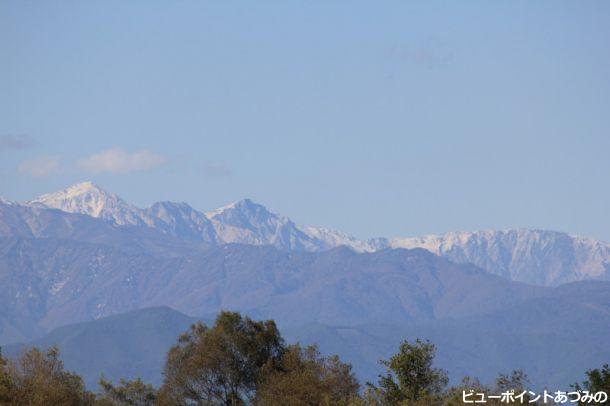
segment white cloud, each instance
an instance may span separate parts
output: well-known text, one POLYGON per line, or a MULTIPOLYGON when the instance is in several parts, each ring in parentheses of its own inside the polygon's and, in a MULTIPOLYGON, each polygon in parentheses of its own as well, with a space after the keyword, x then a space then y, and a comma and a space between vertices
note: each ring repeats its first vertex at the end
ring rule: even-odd
POLYGON ((39 178, 48 176, 56 172, 59 168, 60 158, 56 156, 42 156, 36 158, 24 161, 19 165, 18 169, 20 173, 39 178))
POLYGON ((106 172, 113 173, 125 173, 149 170, 167 163, 167 158, 161 155, 156 154, 148 150, 141 150, 130 153, 121 148, 114 148, 105 150, 78 161, 78 166, 87 171, 93 173, 102 173, 106 172))

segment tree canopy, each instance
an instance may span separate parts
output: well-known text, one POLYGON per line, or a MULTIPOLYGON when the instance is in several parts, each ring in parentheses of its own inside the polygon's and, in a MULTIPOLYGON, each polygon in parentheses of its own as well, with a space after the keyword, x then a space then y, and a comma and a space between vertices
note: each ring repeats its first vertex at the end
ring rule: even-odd
POLYGON ((351 365, 341 362, 338 356, 323 357, 315 345, 303 348, 299 345, 293 345, 286 349, 278 364, 272 365, 268 364, 262 370, 259 388, 256 393, 255 404, 260 405, 293 405, 297 406, 318 405, 347 405, 358 397, 359 384, 352 371, 351 365))
MULTIPOLYGON (((196 322, 167 353, 163 384, 159 390, 139 379, 129 380, 121 379, 117 384, 101 378, 100 392, 96 395, 86 390, 82 378, 76 374, 65 370, 56 346, 43 351, 34 347, 25 351, 16 359, 5 360, 0 349, 0 405, 31 406, 53 405, 80 406, 125 406, 242 405, 265 406, 283 405, 300 406, 455 406, 464 404, 464 394, 498 395, 505 392, 524 393, 522 403, 535 404, 528 392, 529 381, 527 375, 521 370, 499 375, 494 386, 483 385, 475 378, 465 377, 461 384, 447 389, 448 377, 445 371, 433 366, 437 348, 432 343, 418 339, 413 342, 403 341, 394 355, 380 363, 387 368, 376 384, 368 383, 363 394, 349 363, 345 363, 337 355, 323 356, 316 346, 286 345, 273 320, 255 321, 234 312, 221 312, 211 327, 196 322)), ((601 368, 588 370, 584 381, 573 385, 575 391, 603 392, 610 393, 610 367, 605 363, 601 368)), ((499 405, 507 402, 494 397, 486 399, 486 404, 499 405)))
POLYGON ((36 348, 25 351, 16 361, 7 361, 3 359, 0 362, 0 398, 8 404, 18 406, 24 405, 31 406, 61 405, 70 406, 84 406, 93 404, 94 395, 86 390, 82 378, 76 374, 64 370, 63 364, 59 359, 59 351, 55 346, 44 352, 36 348))
POLYGON ((157 398, 157 392, 153 386, 145 383, 140 378, 130 381, 120 378, 119 385, 114 385, 109 381, 102 378, 100 381, 101 392, 96 402, 96 406, 154 406, 157 398))
MULTIPOLYGON (((580 384, 577 383, 572 386, 577 390, 583 390, 588 391, 592 393, 600 392, 604 392, 610 395, 610 368, 608 364, 604 364, 601 368, 592 369, 585 371, 586 379, 580 384)), ((610 399, 603 403, 606 404, 610 404, 610 399)), ((580 403, 585 405, 585 402, 580 403)))
POLYGON ((252 399, 255 392, 260 371, 264 365, 272 365, 279 362, 284 351, 284 342, 274 322, 270 320, 266 321, 254 321, 235 312, 222 312, 217 318, 214 325, 209 328, 200 323, 193 325, 190 331, 180 337, 177 344, 169 350, 164 371, 164 382, 160 392, 160 397, 163 401, 181 404, 208 404, 241 405, 252 399))
POLYGON ((436 353, 436 347, 430 342, 417 339, 413 344, 405 340, 400 344, 399 351, 388 360, 382 360, 381 364, 385 366, 387 370, 385 375, 380 375, 378 385, 369 384, 370 388, 377 392, 379 396, 385 404, 397 405, 407 402, 428 402, 440 395, 448 383, 448 377, 446 371, 431 367, 436 353))

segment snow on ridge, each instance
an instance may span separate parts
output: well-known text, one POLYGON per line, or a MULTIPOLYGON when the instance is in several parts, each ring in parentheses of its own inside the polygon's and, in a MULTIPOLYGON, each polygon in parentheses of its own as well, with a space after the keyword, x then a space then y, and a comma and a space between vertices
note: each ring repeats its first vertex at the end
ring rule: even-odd
POLYGON ((278 220, 282 223, 290 222, 291 220, 287 217, 270 210, 265 206, 256 202, 249 198, 245 198, 233 202, 222 207, 205 212, 205 216, 211 220, 229 211, 235 210, 246 214, 249 212, 259 209, 270 217, 278 220))
POLYGON ((93 217, 111 220, 120 225, 124 225, 129 224, 134 225, 149 224, 149 219, 144 215, 144 211, 126 202, 118 196, 107 192, 92 182, 88 181, 73 185, 60 191, 46 194, 25 203, 27 206, 40 206, 57 209, 68 212, 88 215, 93 217))
POLYGON ((321 227, 297 226, 290 218, 271 212, 264 206, 249 199, 243 199, 205 213, 192 208, 186 203, 159 202, 147 209, 140 209, 124 201, 120 197, 106 192, 92 182, 83 182, 58 192, 44 195, 27 203, 26 205, 47 207, 99 217, 123 225, 145 225, 184 239, 198 239, 217 244, 237 243, 255 245, 271 245, 283 250, 322 251, 341 246, 345 246, 357 252, 372 252, 388 248, 425 249, 455 262, 470 262, 495 274, 530 283, 552 285, 590 278, 610 278, 610 244, 591 238, 570 235, 564 232, 520 228, 500 230, 461 231, 412 237, 382 238, 362 240, 337 230, 321 227))
POLYGON ((17 202, 6 199, 0 196, 0 204, 8 205, 11 206, 15 206, 19 204, 17 202))
POLYGON ((216 209, 211 210, 204 213, 207 218, 211 220, 212 219, 218 215, 228 210, 235 208, 238 202, 239 201, 236 201, 229 204, 216 209))
POLYGON ((357 238, 340 231, 322 227, 299 226, 300 230, 313 239, 321 241, 325 248, 331 248, 341 246, 346 246, 357 252, 373 252, 379 249, 380 247, 376 245, 370 240, 361 240, 357 238))

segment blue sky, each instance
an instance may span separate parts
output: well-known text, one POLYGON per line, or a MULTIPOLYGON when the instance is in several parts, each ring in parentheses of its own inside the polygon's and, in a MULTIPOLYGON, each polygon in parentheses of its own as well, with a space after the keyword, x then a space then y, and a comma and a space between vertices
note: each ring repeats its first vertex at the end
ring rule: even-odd
POLYGON ((87 1, 34 2, 20 0, 0 2, 0 195, 20 201, 88 179, 143 207, 157 200, 184 200, 201 209, 210 209, 247 196, 304 224, 329 226, 360 236, 406 236, 457 230, 518 227, 549 228, 610 239, 610 2, 551 1, 387 2, 335 1, 87 1))

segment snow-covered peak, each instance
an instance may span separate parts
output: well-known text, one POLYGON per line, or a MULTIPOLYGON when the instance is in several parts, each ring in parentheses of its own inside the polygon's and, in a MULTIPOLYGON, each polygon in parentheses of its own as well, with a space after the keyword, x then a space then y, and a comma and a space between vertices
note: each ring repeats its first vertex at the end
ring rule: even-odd
POLYGON ((206 213, 207 217, 212 221, 218 237, 218 241, 222 243, 234 243, 260 245, 273 245, 280 249, 318 251, 322 248, 318 241, 309 236, 300 229, 288 218, 270 211, 264 206, 246 198, 215 210, 206 213))
MULTIPOLYGON (((274 213, 264 206, 249 199, 244 199, 204 214, 185 203, 159 202, 145 210, 135 207, 91 182, 84 182, 55 193, 46 194, 25 204, 49 208, 101 218, 120 225, 148 226, 170 236, 182 239, 217 244, 235 243, 257 245, 271 245, 284 250, 321 251, 341 246, 346 246, 357 252, 370 252, 388 248, 422 248, 457 262, 470 262, 488 271, 514 280, 543 285, 552 285, 587 279, 610 279, 610 245, 604 242, 554 231, 525 229, 489 230, 470 232, 450 232, 445 234, 406 238, 360 240, 342 232, 326 228, 300 227, 287 217, 274 213)), ((4 207, 12 202, 0 200, 4 207)))
POLYGON ((610 272, 610 244, 594 239, 572 236, 563 232, 531 229, 510 229, 506 230, 486 230, 471 232, 451 232, 444 234, 410 238, 395 238, 390 241, 390 248, 422 248, 447 258, 455 262, 471 262, 492 273, 507 277, 513 280, 543 285, 557 285, 563 283, 586 279, 604 278, 610 272))
POLYGON ((205 214, 192 208, 190 205, 184 202, 176 202, 162 201, 154 204, 149 208, 145 210, 146 214, 152 221, 153 226, 165 233, 174 235, 180 238, 191 240, 200 240, 208 242, 215 242, 216 238, 214 229, 212 224, 205 214))
POLYGON ((110 220, 120 225, 141 225, 147 223, 142 215, 142 210, 126 202, 117 195, 107 192, 93 182, 87 181, 69 187, 60 191, 43 195, 26 203, 26 205, 58 209, 66 212, 84 214, 94 217, 110 220))
POLYGON ((357 252, 373 252, 381 248, 386 248, 381 246, 378 240, 361 240, 342 232, 336 230, 320 227, 311 227, 303 226, 299 228, 306 234, 312 238, 320 242, 321 247, 328 249, 341 246, 346 246, 357 252))
POLYGON ((184 202, 161 201, 153 204, 148 210, 159 211, 166 211, 192 212, 196 210, 191 207, 188 203, 184 202))
POLYGON ((250 199, 246 198, 206 213, 206 216, 210 219, 235 227, 245 228, 255 230, 261 227, 268 228, 274 228, 292 222, 288 218, 272 212, 262 205, 254 202, 250 199))
POLYGON ((0 196, 0 204, 8 205, 13 206, 18 204, 19 203, 5 199, 4 198, 0 196))
POLYGON ((520 228, 500 230, 491 229, 475 231, 466 231, 448 232, 444 234, 437 235, 431 234, 417 237, 395 238, 390 241, 391 248, 424 248, 436 254, 441 255, 457 247, 463 247, 469 245, 476 245, 489 247, 491 243, 503 242, 504 244, 519 245, 530 244, 534 243, 541 244, 555 241, 563 239, 573 241, 579 240, 590 242, 588 243, 600 242, 595 240, 571 235, 558 231, 520 228))
POLYGON ((289 218, 272 212, 264 206, 247 198, 206 213, 215 226, 220 241, 228 243, 237 243, 263 245, 268 244, 284 249, 292 249, 314 251, 320 251, 342 246, 346 246, 357 252, 371 252, 383 247, 379 240, 369 240, 363 241, 341 232, 332 229, 298 226, 289 218))
POLYGON ((228 210, 234 209, 238 202, 234 202, 229 204, 216 209, 215 209, 205 212, 206 217, 210 218, 208 219, 212 219, 216 216, 219 215, 228 210))
POLYGON ((283 216, 278 215, 269 211, 266 207, 253 201, 249 198, 245 198, 205 213, 208 218, 213 219, 223 216, 227 216, 239 213, 246 215, 257 215, 274 216, 279 218, 283 218, 283 216))

